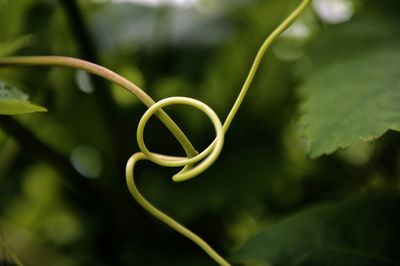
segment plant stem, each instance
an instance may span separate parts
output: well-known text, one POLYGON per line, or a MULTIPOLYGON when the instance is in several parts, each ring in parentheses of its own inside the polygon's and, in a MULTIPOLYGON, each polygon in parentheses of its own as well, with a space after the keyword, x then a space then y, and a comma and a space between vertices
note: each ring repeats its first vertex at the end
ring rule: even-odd
MULTIPOLYGON (((83 60, 69 57, 57 56, 23 56, 19 57, 0 58, 0 66, 15 65, 33 65, 56 66, 70 67, 76 69, 80 69, 101 77, 113 82, 137 96, 145 106, 150 107, 156 102, 152 98, 136 85, 125 78, 106 68, 96 64, 83 60)), ((162 110, 155 113, 155 114, 171 132, 177 139, 184 149, 188 157, 192 157, 198 154, 191 143, 182 131, 170 117, 162 110)))
POLYGON ((132 195, 141 206, 152 215, 158 219, 162 221, 170 227, 179 233, 192 241, 196 244, 202 249, 217 263, 222 266, 229 266, 232 265, 228 262, 221 256, 205 241, 197 235, 178 222, 174 219, 169 216, 155 207, 141 194, 136 185, 134 179, 133 169, 135 165, 138 161, 148 159, 145 154, 139 152, 131 156, 127 163, 126 170, 126 180, 130 191, 132 195))
MULTIPOLYGON (((124 138, 124 132, 119 123, 118 122, 117 110, 116 105, 111 95, 109 85, 102 79, 94 75, 90 75, 90 79, 95 89, 93 93, 99 105, 99 108, 106 124, 107 124, 108 134, 114 144, 114 156, 119 157, 122 161, 123 153, 120 152, 124 149, 125 145, 122 141, 124 138)), ((101 63, 95 43, 92 38, 76 0, 59 0, 64 9, 68 22, 68 23, 75 38, 83 58, 96 64, 100 64, 101 63)))
POLYGON ((86 197, 89 195, 94 195, 101 196, 102 194, 97 186, 88 179, 84 177, 72 167, 68 160, 34 135, 19 122, 13 118, 5 115, 0 115, 0 125, 4 130, 15 138, 19 142, 21 146, 26 147, 26 151, 32 152, 35 157, 40 157, 52 163, 55 168, 59 169, 63 174, 66 179, 68 185, 67 187, 71 189, 78 189, 79 192, 86 197))
POLYGON ((233 105, 223 125, 223 129, 225 133, 226 133, 238 110, 243 100, 246 95, 251 84, 262 60, 266 52, 273 42, 300 16, 310 3, 313 0, 303 0, 297 8, 276 28, 266 39, 258 51, 252 65, 247 77, 234 104, 233 105))
POLYGON ((91 37, 81 12, 75 0, 60 0, 60 2, 64 8, 70 27, 74 34, 77 41, 82 54, 86 59, 92 62, 97 63, 99 59, 96 46, 91 37))

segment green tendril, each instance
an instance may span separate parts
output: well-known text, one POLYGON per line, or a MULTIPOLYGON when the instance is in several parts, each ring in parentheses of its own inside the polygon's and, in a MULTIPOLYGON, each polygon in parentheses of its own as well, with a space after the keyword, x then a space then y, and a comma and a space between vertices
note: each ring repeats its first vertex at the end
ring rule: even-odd
POLYGON ((231 265, 213 249, 210 245, 197 235, 155 207, 142 196, 134 182, 134 168, 137 162, 143 160, 149 160, 158 165, 169 167, 184 167, 181 171, 173 176, 173 181, 178 182, 190 179, 202 173, 213 164, 218 157, 222 149, 225 135, 247 93, 264 55, 274 40, 292 24, 313 0, 303 0, 300 4, 266 39, 258 51, 247 77, 223 125, 217 115, 209 106, 195 99, 184 97, 171 97, 155 102, 152 98, 136 85, 123 77, 104 67, 79 59, 60 56, 33 56, 0 58, 0 66, 15 65, 41 65, 69 67, 86 71, 104 78, 122 87, 137 96, 148 109, 141 118, 137 130, 137 141, 141 151, 132 155, 126 164, 126 181, 130 192, 137 202, 152 215, 195 243, 201 248, 216 262, 222 266, 231 265), (216 136, 213 142, 202 152, 198 153, 184 133, 162 108, 167 106, 176 104, 192 106, 206 114, 214 125, 216 136), (152 115, 156 115, 171 132, 181 145, 186 153, 186 157, 171 156, 155 153, 148 150, 145 144, 143 136, 145 125, 152 115))

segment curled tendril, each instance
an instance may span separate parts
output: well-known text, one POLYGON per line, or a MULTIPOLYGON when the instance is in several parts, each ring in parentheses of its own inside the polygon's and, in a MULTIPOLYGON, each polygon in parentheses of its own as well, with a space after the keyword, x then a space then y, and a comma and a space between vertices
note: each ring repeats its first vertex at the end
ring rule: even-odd
POLYGON ((186 166, 200 162, 200 163, 193 167, 189 167, 176 174, 173 178, 174 181, 183 181, 198 175, 210 166, 217 158, 222 150, 224 139, 224 134, 221 121, 213 110, 208 106, 200 101, 191 98, 183 97, 170 97, 159 101, 149 108, 140 120, 137 131, 137 140, 141 151, 132 155, 128 161, 126 168, 126 178, 129 190, 139 204, 155 217, 164 222, 178 232, 194 242, 215 260, 219 265, 231 265, 209 246, 205 241, 169 216, 159 210, 146 200, 141 194, 135 185, 133 171, 135 164, 141 160, 149 160, 159 165, 170 167, 175 167, 186 166), (150 152, 145 145, 143 138, 143 132, 148 119, 161 108, 173 104, 181 104, 193 106, 206 114, 214 125, 216 137, 212 144, 201 153, 193 157, 183 157, 169 156, 150 152))
POLYGON ((266 39, 258 51, 244 84, 235 102, 223 124, 213 110, 205 104, 195 99, 184 97, 171 97, 156 102, 141 89, 133 83, 112 71, 106 68, 80 59, 58 56, 39 56, 17 57, 0 58, 0 66, 13 65, 45 65, 69 67, 83 70, 102 77, 113 82, 137 96, 148 108, 139 123, 137 131, 137 141, 141 151, 136 153, 129 158, 126 167, 126 180, 130 192, 140 205, 151 214, 166 224, 195 243, 220 265, 229 266, 230 264, 202 239, 191 231, 155 207, 144 198, 136 186, 134 180, 134 168, 137 162, 144 160, 149 160, 158 165, 169 167, 184 167, 181 171, 173 176, 173 180, 177 182, 184 181, 197 176, 213 164, 219 155, 223 147, 224 137, 246 94, 262 59, 266 51, 276 38, 289 27, 298 16, 302 13, 312 0, 303 0, 300 4, 266 39), (161 108, 173 104, 188 105, 198 109, 206 114, 214 125, 216 136, 213 142, 199 154, 185 135, 172 119, 161 108), (156 115, 172 133, 182 146, 186 153, 186 157, 179 157, 160 154, 149 151, 144 142, 143 133, 147 122, 152 115, 156 115))
POLYGON ((137 141, 140 149, 147 159, 158 165, 169 167, 178 167, 187 166, 187 168, 173 176, 173 180, 177 182, 187 180, 198 175, 212 165, 219 155, 222 149, 224 140, 224 134, 221 121, 214 111, 208 106, 202 102, 191 98, 183 97, 170 97, 159 101, 150 107, 144 114, 139 122, 137 130, 137 141), (193 157, 180 157, 164 155, 151 152, 146 147, 143 137, 144 127, 151 116, 163 107, 170 105, 174 105, 176 104, 190 105, 204 112, 209 118, 213 124, 216 132, 216 137, 213 143, 201 153, 193 157), (188 167, 190 166, 195 164, 200 163, 193 167, 188 167))

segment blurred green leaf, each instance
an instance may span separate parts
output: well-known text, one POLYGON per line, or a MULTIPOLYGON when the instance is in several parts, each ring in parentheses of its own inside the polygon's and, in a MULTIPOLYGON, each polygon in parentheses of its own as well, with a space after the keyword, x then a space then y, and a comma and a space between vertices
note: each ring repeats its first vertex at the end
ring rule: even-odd
POLYGON ((329 265, 352 266, 378 266, 399 265, 400 261, 399 231, 400 215, 398 211, 400 204, 399 194, 389 196, 377 196, 347 200, 339 203, 325 204, 305 210, 286 219, 279 223, 260 232, 249 240, 239 251, 234 254, 234 260, 249 264, 244 265, 256 265, 250 263, 259 263, 259 265, 290 266, 316 266, 329 265))
MULTIPOLYGON (((398 38, 389 37, 373 23, 362 23, 358 22, 328 30, 322 35, 318 51, 313 54, 315 59, 312 71, 306 72, 305 81, 301 91, 304 101, 302 105, 302 122, 305 127, 305 134, 310 141, 309 154, 314 158, 325 154, 329 154, 340 148, 347 148, 357 140, 371 141, 379 137, 390 129, 400 131, 400 108, 399 104, 400 94, 400 50, 398 49, 400 42, 398 38), (336 48, 332 49, 333 40, 336 48)), ((385 25, 386 30, 391 28, 385 25)))
POLYGON ((8 246, 2 238, 0 234, 0 265, 4 266, 9 265, 21 266, 23 265, 15 253, 12 249, 8 247, 8 246))
POLYGON ((11 87, 5 84, 0 82, 0 115, 12 115, 28 113, 39 112, 46 112, 47 110, 46 108, 33 104, 28 101, 28 95, 22 92, 15 87, 11 87))
POLYGON ((28 46, 32 44, 33 36, 31 35, 26 35, 16 39, 0 42, 0 57, 8 56, 13 54, 19 50, 28 46))

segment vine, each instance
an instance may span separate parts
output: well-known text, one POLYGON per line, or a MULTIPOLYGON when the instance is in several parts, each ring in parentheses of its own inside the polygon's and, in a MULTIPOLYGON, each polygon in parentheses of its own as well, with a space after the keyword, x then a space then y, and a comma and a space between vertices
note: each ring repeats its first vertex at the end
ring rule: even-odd
POLYGON ((137 130, 137 140, 140 150, 130 157, 126 165, 126 181, 130 192, 137 202, 151 214, 172 228, 192 241, 205 251, 214 261, 223 266, 231 265, 200 237, 152 205, 139 191, 134 181, 134 167, 138 161, 147 160, 159 165, 169 167, 184 167, 181 171, 173 176, 173 181, 178 182, 190 179, 200 174, 213 164, 218 157, 222 149, 225 135, 247 93, 263 57, 267 50, 276 38, 287 29, 306 8, 312 0, 303 0, 298 6, 265 40, 258 51, 242 88, 228 115, 223 123, 212 109, 204 103, 195 99, 184 97, 174 97, 166 98, 156 102, 140 88, 129 80, 102 66, 83 60, 69 57, 57 56, 20 56, 0 58, 0 66, 15 65, 40 65, 68 67, 83 70, 111 81, 137 96, 148 109, 141 118, 137 130), (198 153, 184 133, 162 108, 167 106, 177 104, 191 106, 205 113, 214 125, 216 136, 213 142, 202 152, 198 153), (187 157, 179 157, 155 153, 148 150, 144 142, 143 133, 147 122, 153 114, 157 116, 164 125, 168 128, 184 149, 187 157))

